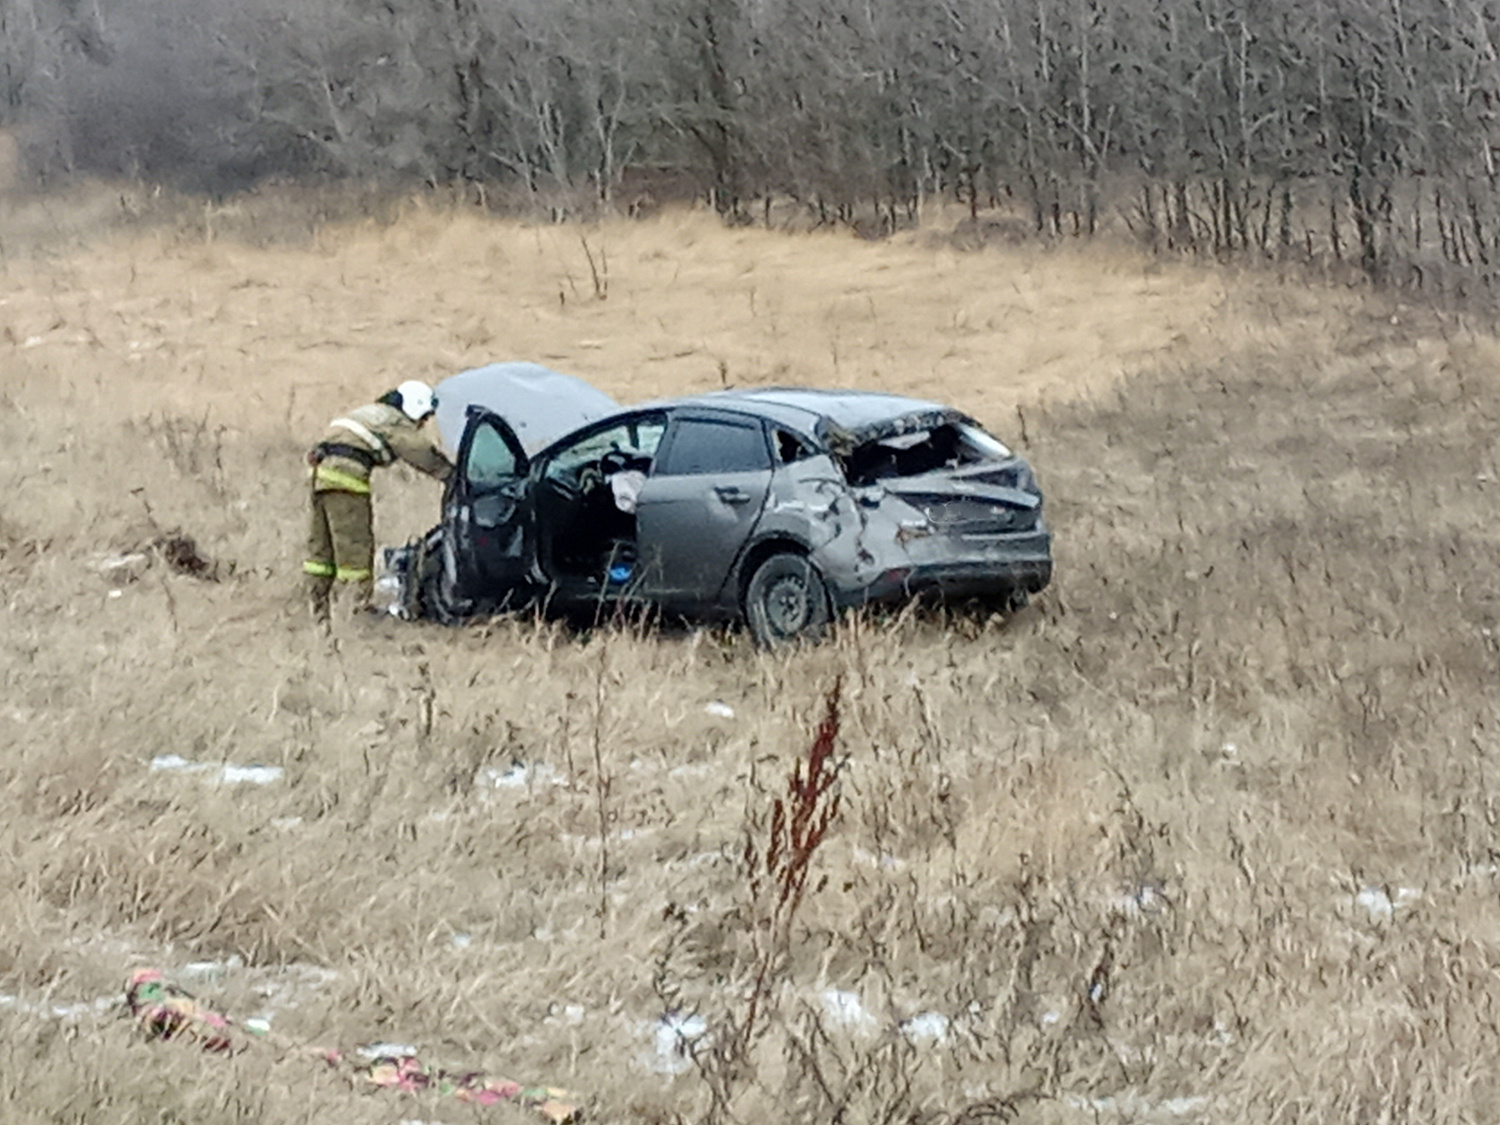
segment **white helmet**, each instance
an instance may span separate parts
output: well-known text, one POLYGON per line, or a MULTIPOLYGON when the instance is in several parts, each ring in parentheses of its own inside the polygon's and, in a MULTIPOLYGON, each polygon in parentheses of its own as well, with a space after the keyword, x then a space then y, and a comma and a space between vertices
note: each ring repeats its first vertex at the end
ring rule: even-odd
POLYGON ((400 409, 415 422, 420 422, 436 411, 437 398, 433 388, 424 382, 416 380, 407 380, 395 389, 400 398, 400 409))

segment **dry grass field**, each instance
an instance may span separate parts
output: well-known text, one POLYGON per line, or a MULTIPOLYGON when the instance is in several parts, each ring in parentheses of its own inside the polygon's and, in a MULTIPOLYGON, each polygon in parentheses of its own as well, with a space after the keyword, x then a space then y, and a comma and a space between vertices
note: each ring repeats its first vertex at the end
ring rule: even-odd
MULTIPOLYGON (((415 1043, 432 1060, 575 1089, 595 1122, 1413 1122, 1493 1120, 1500 1025, 1500 715, 1497 711, 1500 344, 1453 317, 1285 278, 1147 261, 1107 247, 952 249, 938 224, 884 243, 723 227, 699 213, 590 227, 530 225, 410 203, 368 221, 324 221, 262 201, 156 220, 142 197, 0 202, 0 1122, 526 1122, 531 1111, 361 1089, 286 1044, 415 1043), (327 640, 304 618, 298 588, 305 505, 300 454, 330 415, 397 382, 507 358, 542 360, 628 400, 719 385, 785 382, 889 388, 962 404, 1036 464, 1058 539, 1055 586, 1010 620, 924 614, 847 619, 827 645, 767 656, 734 632, 567 631, 525 619, 454 629, 387 622, 342 625, 327 640), (268 1018, 278 1037, 230 1058, 140 1039, 113 1003, 129 970, 150 963, 236 1015, 268 1018), (766 868, 773 804, 808 751, 834 684, 842 685, 835 817, 805 858, 806 893, 784 904, 788 857, 766 868), (207 578, 175 572, 152 543, 180 531, 213 563, 207 578), (672 1052, 672 1027, 697 1035, 691 1052, 672 1052), (173 754, 204 769, 151 768, 173 754)), ((433 521, 436 488, 398 470, 377 491, 379 537, 395 543, 433 521)))

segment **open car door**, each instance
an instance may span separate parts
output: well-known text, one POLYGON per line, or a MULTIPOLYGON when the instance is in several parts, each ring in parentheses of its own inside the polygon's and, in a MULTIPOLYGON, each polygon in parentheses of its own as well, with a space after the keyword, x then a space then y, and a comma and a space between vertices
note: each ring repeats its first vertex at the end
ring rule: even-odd
POLYGON ((443 525, 445 535, 444 580, 455 601, 477 608, 501 606, 513 601, 530 580, 524 523, 525 499, 529 461, 514 431, 501 417, 480 406, 470 406, 458 453, 456 468, 444 496, 443 525))

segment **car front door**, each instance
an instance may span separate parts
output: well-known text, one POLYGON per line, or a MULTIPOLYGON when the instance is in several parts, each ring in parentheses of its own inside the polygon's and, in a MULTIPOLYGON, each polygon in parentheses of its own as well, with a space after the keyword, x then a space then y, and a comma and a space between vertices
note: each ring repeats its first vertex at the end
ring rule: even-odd
POLYGON ((640 594, 669 608, 705 609, 718 602, 731 569, 760 516, 769 491, 772 473, 771 451, 763 424, 756 418, 728 413, 691 412, 675 415, 651 473, 640 492, 637 509, 638 553, 641 565, 640 594))
POLYGON ((524 506, 528 459, 510 426, 499 416, 478 407, 471 407, 459 450, 456 468, 444 498, 444 525, 451 547, 458 588, 466 598, 485 602, 500 602, 526 580, 529 568, 525 550, 524 506))

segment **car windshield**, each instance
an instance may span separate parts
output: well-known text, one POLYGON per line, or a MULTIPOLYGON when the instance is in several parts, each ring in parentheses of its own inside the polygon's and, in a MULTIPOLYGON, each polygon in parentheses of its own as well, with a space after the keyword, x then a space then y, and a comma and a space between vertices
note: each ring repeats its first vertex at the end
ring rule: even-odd
POLYGON ((926 429, 895 434, 856 446, 847 459, 845 468, 848 481, 856 487, 887 479, 913 476, 985 462, 1007 460, 1013 455, 1003 443, 977 426, 969 423, 953 422, 926 429))

